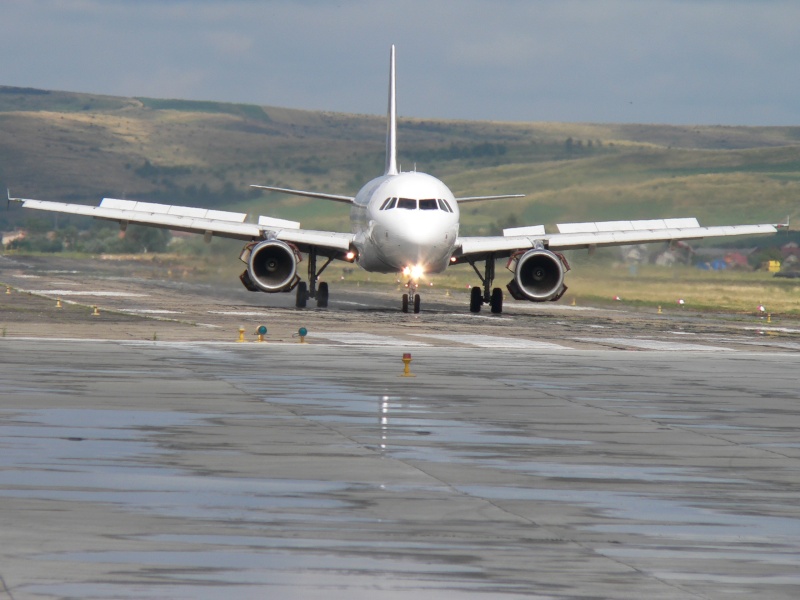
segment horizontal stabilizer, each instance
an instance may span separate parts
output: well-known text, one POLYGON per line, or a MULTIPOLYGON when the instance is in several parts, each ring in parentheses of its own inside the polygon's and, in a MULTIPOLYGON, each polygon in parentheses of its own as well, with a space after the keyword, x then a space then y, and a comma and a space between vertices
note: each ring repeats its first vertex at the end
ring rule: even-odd
POLYGON ((354 201, 354 197, 317 192, 306 191, 260 185, 252 185, 249 187, 291 195, 329 200, 346 203, 351 203, 354 201))
POLYGON ((523 194, 514 194, 510 195, 502 195, 480 196, 456 198, 457 203, 465 203, 481 201, 488 200, 497 200, 504 199, 521 198, 526 196, 523 194))

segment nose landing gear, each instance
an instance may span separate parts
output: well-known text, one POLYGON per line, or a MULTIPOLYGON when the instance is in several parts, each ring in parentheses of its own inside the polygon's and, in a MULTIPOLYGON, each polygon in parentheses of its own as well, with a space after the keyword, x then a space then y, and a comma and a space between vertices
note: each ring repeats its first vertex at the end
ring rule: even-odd
POLYGON ((421 297, 417 292, 416 294, 417 284, 411 281, 405 285, 408 288, 409 292, 402 295, 402 312, 408 313, 411 306, 412 310, 416 314, 420 313, 421 307, 421 297))

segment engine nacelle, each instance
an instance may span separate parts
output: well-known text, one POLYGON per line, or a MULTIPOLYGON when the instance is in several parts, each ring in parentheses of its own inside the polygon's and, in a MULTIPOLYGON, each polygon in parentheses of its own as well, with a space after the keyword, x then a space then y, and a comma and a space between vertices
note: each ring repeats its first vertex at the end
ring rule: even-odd
POLYGON ((243 249, 240 259, 247 264, 247 269, 241 274, 240 279, 247 289, 251 291, 261 291, 269 293, 288 291, 294 288, 300 279, 297 273, 297 265, 300 260, 300 255, 294 247, 284 242, 277 240, 267 240, 259 242, 251 242, 243 249))
POLYGON ((555 301, 561 298, 567 289, 564 283, 564 275, 570 269, 564 255, 542 248, 535 248, 527 251, 518 253, 509 259, 508 268, 514 272, 514 279, 506 286, 510 293, 516 300, 527 300, 535 302, 555 301))

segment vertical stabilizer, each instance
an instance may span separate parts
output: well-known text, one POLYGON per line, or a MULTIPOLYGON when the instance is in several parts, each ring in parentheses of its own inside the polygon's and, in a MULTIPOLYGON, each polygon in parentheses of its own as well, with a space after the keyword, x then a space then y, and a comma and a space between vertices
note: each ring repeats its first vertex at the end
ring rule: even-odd
POLYGON ((385 175, 394 175, 398 173, 397 165, 396 142, 396 93, 395 70, 395 46, 392 44, 390 54, 390 71, 387 126, 386 153, 386 158, 385 175))

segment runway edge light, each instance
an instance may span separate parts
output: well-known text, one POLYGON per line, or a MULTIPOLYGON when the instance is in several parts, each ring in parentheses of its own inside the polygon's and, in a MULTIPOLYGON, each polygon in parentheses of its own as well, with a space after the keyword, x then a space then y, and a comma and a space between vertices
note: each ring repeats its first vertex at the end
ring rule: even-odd
POLYGON ((410 363, 412 362, 412 358, 410 353, 404 353, 402 359, 403 364, 404 362, 404 370, 400 377, 415 377, 415 375, 410 372, 410 363))

